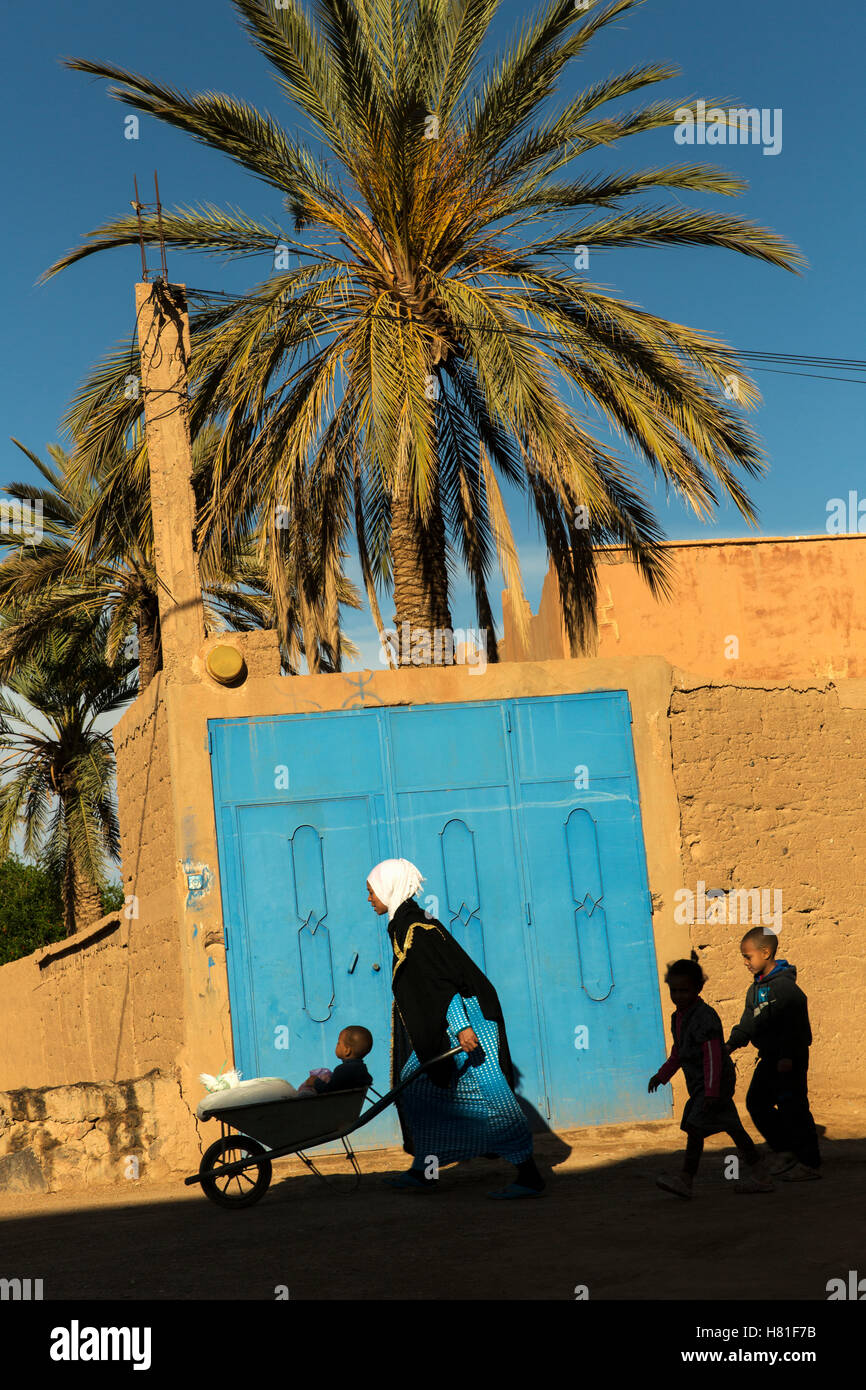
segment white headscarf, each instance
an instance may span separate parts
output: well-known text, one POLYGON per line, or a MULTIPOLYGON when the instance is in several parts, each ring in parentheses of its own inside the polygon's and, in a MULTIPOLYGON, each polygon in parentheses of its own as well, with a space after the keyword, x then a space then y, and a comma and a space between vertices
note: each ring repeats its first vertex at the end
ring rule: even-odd
POLYGON ((367 876, 367 880, 375 895, 388 910, 389 922, 401 904, 418 892, 424 880, 416 866, 407 859, 386 859, 375 866, 367 876))

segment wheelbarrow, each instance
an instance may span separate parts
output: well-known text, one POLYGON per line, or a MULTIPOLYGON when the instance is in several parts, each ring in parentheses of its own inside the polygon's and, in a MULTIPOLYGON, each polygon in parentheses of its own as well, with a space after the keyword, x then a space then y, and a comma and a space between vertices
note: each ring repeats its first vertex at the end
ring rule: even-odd
POLYGON ((296 1098, 287 1083, 277 1078, 267 1078, 209 1094, 199 1105, 196 1112, 199 1120, 219 1119, 222 1134, 203 1154, 198 1173, 184 1179, 185 1186, 200 1184, 208 1198, 221 1207, 236 1209, 253 1205, 265 1195, 271 1182, 273 1160, 296 1154, 311 1172, 333 1188, 333 1181, 320 1172, 305 1151, 340 1139, 355 1175, 351 1190, 357 1190, 362 1174, 348 1137, 377 1117, 425 1070, 465 1050, 457 1046, 422 1064, 384 1096, 361 1113, 369 1087, 296 1098))

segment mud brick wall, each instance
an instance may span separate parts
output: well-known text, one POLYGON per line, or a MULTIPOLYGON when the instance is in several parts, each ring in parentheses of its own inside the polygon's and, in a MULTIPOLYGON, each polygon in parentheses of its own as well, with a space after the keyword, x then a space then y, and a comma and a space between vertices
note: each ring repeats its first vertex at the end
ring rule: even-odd
POLYGON ((55 1085, 86 1078, 120 1075, 131 1059, 131 1034, 125 990, 127 983, 127 922, 113 913, 88 928, 0 968, 0 1087, 55 1085))
POLYGON ((165 713, 155 680, 132 728, 126 727, 124 740, 117 749, 119 809, 122 841, 123 888, 129 900, 122 910, 78 931, 75 935, 0 968, 0 1088, 67 1086, 82 1082, 113 1082, 123 1076, 141 1076, 154 1069, 173 1076, 182 1034, 182 983, 174 896, 175 870, 165 713))
MULTIPOLYGON (((159 678, 154 679, 139 706, 140 716, 131 727, 125 720, 123 737, 115 731, 119 817, 121 830, 121 856, 124 894, 140 914, 129 921, 129 982, 133 1028, 133 1061, 124 1074, 142 1075, 154 1068, 172 1073, 183 1038, 183 990, 176 896, 176 853, 174 838, 166 712, 159 678)), ((112 1078, 125 1072, 108 1073, 112 1078)))
MULTIPOLYGON (((866 707, 847 707, 837 688, 763 688, 730 686, 673 689, 670 711, 673 768, 680 812, 684 886, 696 893, 699 879, 709 889, 762 888, 781 891, 782 919, 779 953, 798 967, 798 982, 808 995, 813 1041, 810 1063, 810 1092, 817 1124, 822 1105, 863 1107, 866 1070, 866 707)), ((695 922, 688 928, 708 979, 703 996, 720 1013, 726 1030, 739 1019, 750 978, 739 952, 739 940, 752 923, 695 922)), ((743 1099, 756 1054, 751 1048, 735 1053, 739 1075, 737 1098, 743 1099)))

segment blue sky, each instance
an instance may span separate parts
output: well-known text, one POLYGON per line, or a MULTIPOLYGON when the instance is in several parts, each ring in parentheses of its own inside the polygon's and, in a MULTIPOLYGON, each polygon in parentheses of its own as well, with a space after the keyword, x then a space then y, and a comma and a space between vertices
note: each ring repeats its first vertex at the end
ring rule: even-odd
MULTIPOLYGON (((298 122, 225 0, 153 0, 145 9, 92 0, 81 9, 45 0, 8 19, 4 63, 6 110, 16 118, 3 160, 7 218, 0 271, 7 321, 0 461, 0 486, 35 472, 7 438, 13 434, 38 454, 59 437, 60 419, 79 380, 106 350, 132 333, 134 286, 141 273, 137 247, 101 254, 37 287, 38 274, 88 230, 129 209, 135 173, 146 199, 157 167, 165 207, 208 201, 288 224, 277 193, 183 135, 143 116, 138 141, 124 139, 125 107, 106 96, 106 83, 62 68, 62 54, 109 61, 190 90, 222 89, 269 110, 291 130, 298 122)), ((782 149, 766 156, 759 145, 680 148, 669 130, 628 140, 593 170, 704 157, 746 177, 751 189, 739 199, 688 198, 698 206, 739 213, 778 231, 801 247, 811 265, 800 278, 721 250, 632 251, 601 256, 588 273, 599 284, 666 317, 712 332, 740 349, 862 358, 864 294, 862 64, 866 26, 863 7, 851 0, 818 8, 801 0, 730 0, 723 6, 696 6, 693 0, 649 0, 593 42, 562 83, 561 99, 613 72, 652 60, 676 63, 683 77, 648 91, 648 99, 667 94, 783 111, 782 149)), ((856 490, 865 498, 863 385, 755 371, 764 404, 752 417, 770 461, 770 473, 750 486, 760 514, 759 535, 813 534, 825 531, 828 499, 856 490)), ((733 509, 722 507, 711 525, 700 521, 638 471, 670 539, 747 535, 750 530, 733 509)), ((224 265, 214 259, 169 252, 169 278, 195 286, 237 289, 268 274, 268 260, 224 265)), ((522 503, 513 514, 528 597, 536 605, 547 560, 522 503)), ((362 664, 375 664, 378 647, 367 614, 349 618, 348 631, 362 646, 362 664)), ((523 6, 505 0, 493 36, 501 43, 521 20, 523 6)), ((473 621, 462 590, 455 601, 454 624, 473 621)))

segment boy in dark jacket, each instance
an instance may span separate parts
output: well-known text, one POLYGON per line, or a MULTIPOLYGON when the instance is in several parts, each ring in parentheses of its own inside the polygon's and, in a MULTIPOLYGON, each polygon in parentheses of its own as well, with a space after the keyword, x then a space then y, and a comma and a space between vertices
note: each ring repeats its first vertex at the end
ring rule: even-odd
POLYGON ((740 1023, 732 1028, 726 1045, 728 1053, 751 1042, 758 1050, 759 1058, 746 1098, 747 1109, 755 1125, 775 1154, 769 1170, 788 1182, 819 1178, 821 1161, 814 1121, 809 1107, 807 1089, 808 1054, 812 1039, 805 993, 796 984, 796 967, 784 959, 776 960, 777 936, 759 927, 746 932, 741 943, 742 958, 753 977, 740 1023))

